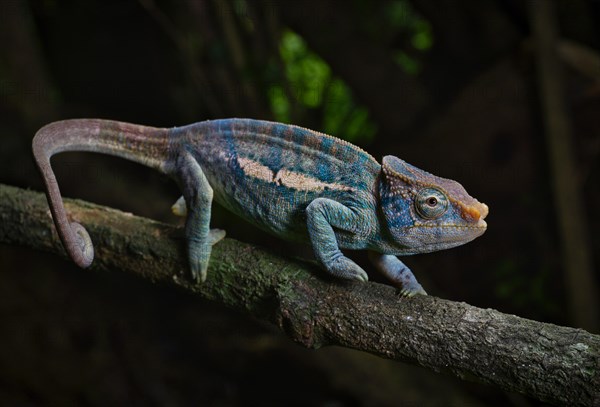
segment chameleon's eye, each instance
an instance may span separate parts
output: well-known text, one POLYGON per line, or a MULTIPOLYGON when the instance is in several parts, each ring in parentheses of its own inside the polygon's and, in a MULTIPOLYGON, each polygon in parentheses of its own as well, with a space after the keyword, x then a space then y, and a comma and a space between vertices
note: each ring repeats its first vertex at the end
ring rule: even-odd
POLYGON ((415 198, 415 209, 418 214, 425 219, 436 219, 443 215, 448 210, 448 199, 444 193, 438 189, 434 188, 424 188, 418 192, 415 198))

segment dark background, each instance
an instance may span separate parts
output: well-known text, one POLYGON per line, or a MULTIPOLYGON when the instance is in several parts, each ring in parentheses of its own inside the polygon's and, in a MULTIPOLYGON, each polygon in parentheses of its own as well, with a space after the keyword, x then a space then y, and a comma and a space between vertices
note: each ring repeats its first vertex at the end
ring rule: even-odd
MULTIPOLYGON (((555 324, 577 326, 582 316, 569 311, 573 298, 565 286, 564 254, 558 217, 536 63, 536 42, 532 39, 530 2, 503 0, 274 1, 229 0, 165 2, 146 0, 111 1, 1 0, 0 11, 0 182, 41 191, 43 186, 31 159, 30 144, 36 130, 50 121, 79 117, 96 117, 167 127, 213 118, 246 117, 284 121, 331 133, 363 147, 378 158, 392 153, 431 173, 460 181, 472 195, 489 205, 488 231, 476 241, 449 251, 405 258, 429 294, 555 324)), ((4 245, 0 247, 0 404, 11 405, 368 405, 539 405, 534 400, 341 348, 310 351, 295 345, 270 326, 166 286, 159 286, 119 273, 83 271, 57 256, 4 245)), ((588 229, 579 244, 593 254, 593 264, 599 264, 600 142, 600 2, 573 0, 556 2, 560 79, 575 163, 575 196, 584 203, 578 211, 588 229)), ((111 157, 69 152, 53 161, 63 194, 172 223, 181 222, 169 213, 179 194, 174 182, 144 167, 111 157)), ((310 251, 265 235, 215 206, 212 225, 228 230, 228 236, 296 255, 311 256, 310 251)), ((586 284, 576 289, 598 296, 598 286, 586 284)), ((584 327, 597 333, 597 320, 584 327)))

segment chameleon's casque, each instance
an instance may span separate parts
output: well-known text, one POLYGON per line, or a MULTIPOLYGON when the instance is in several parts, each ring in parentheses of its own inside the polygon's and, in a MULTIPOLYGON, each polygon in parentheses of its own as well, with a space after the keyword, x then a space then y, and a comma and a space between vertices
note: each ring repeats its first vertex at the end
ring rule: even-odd
POLYGON ((342 253, 340 249, 366 249, 376 267, 401 288, 404 295, 426 294, 409 269, 395 256, 429 252, 461 245, 481 235, 486 229, 487 206, 472 198, 459 183, 432 175, 392 156, 385 156, 381 165, 370 155, 356 146, 334 137, 292 125, 246 119, 228 119, 202 122, 179 128, 163 129, 95 119, 81 119, 52 123, 41 129, 33 139, 33 153, 45 182, 49 204, 61 239, 72 259, 83 268, 89 266, 93 259, 93 246, 85 229, 77 223, 69 223, 49 160, 53 154, 64 151, 92 151, 119 156, 150 166, 173 177, 181 187, 183 195, 172 208, 174 213, 187 216, 185 229, 191 271, 194 279, 205 280, 212 246, 226 235, 223 231, 209 229, 212 199, 257 226, 285 239, 310 242, 319 263, 331 274, 346 279, 367 281, 366 272, 342 253))

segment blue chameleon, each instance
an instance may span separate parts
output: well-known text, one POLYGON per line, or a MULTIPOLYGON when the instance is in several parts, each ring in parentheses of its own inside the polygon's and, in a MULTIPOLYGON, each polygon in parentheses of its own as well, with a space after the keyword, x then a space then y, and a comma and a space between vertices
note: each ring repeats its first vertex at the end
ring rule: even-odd
POLYGON ((210 228, 211 207, 213 200, 256 226, 284 239, 310 243, 318 262, 325 271, 339 278, 364 282, 368 280, 367 273, 339 249, 368 250, 373 265, 407 296, 426 293, 413 274, 397 257, 446 249, 466 243, 485 233, 488 207, 470 196, 460 184, 452 180, 441 178, 419 169, 394 156, 385 156, 381 164, 365 151, 347 142, 325 134, 292 125, 248 119, 226 119, 200 122, 186 126, 166 129, 98 119, 77 119, 52 123, 39 130, 33 141, 33 154, 44 179, 49 205, 60 237, 70 257, 82 268, 92 264, 94 253, 90 237, 81 224, 69 222, 50 162, 52 154, 67 151, 91 151, 122 157, 149 166, 173 177, 184 194, 173 206, 173 213, 186 217, 185 235, 191 273, 194 280, 203 282, 206 278, 212 246, 226 236, 224 231, 210 228))

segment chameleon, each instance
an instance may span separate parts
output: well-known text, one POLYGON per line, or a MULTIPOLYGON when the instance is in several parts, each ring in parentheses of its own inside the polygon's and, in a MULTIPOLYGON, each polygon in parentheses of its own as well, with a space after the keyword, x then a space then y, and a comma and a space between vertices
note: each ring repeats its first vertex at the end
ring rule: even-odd
POLYGON ((471 241, 485 232, 488 207, 469 195, 459 182, 433 175, 391 155, 384 156, 381 163, 359 147, 338 138, 298 126, 260 120, 231 118, 203 121, 181 127, 159 128, 102 119, 72 119, 51 123, 38 130, 32 142, 33 155, 44 181, 48 203, 58 234, 70 258, 83 269, 90 266, 94 257, 94 248, 89 234, 81 224, 69 221, 50 159, 54 154, 67 151, 86 151, 113 155, 146 165, 174 178, 183 194, 172 207, 173 213, 186 217, 184 232, 191 276, 196 283, 205 282, 212 246, 225 237, 225 231, 210 228, 212 200, 256 226, 284 239, 311 244, 317 261, 326 272, 341 279, 364 282, 368 280, 367 273, 339 249, 368 250, 370 262, 405 296, 426 293, 409 268, 397 257, 452 248, 471 241))

